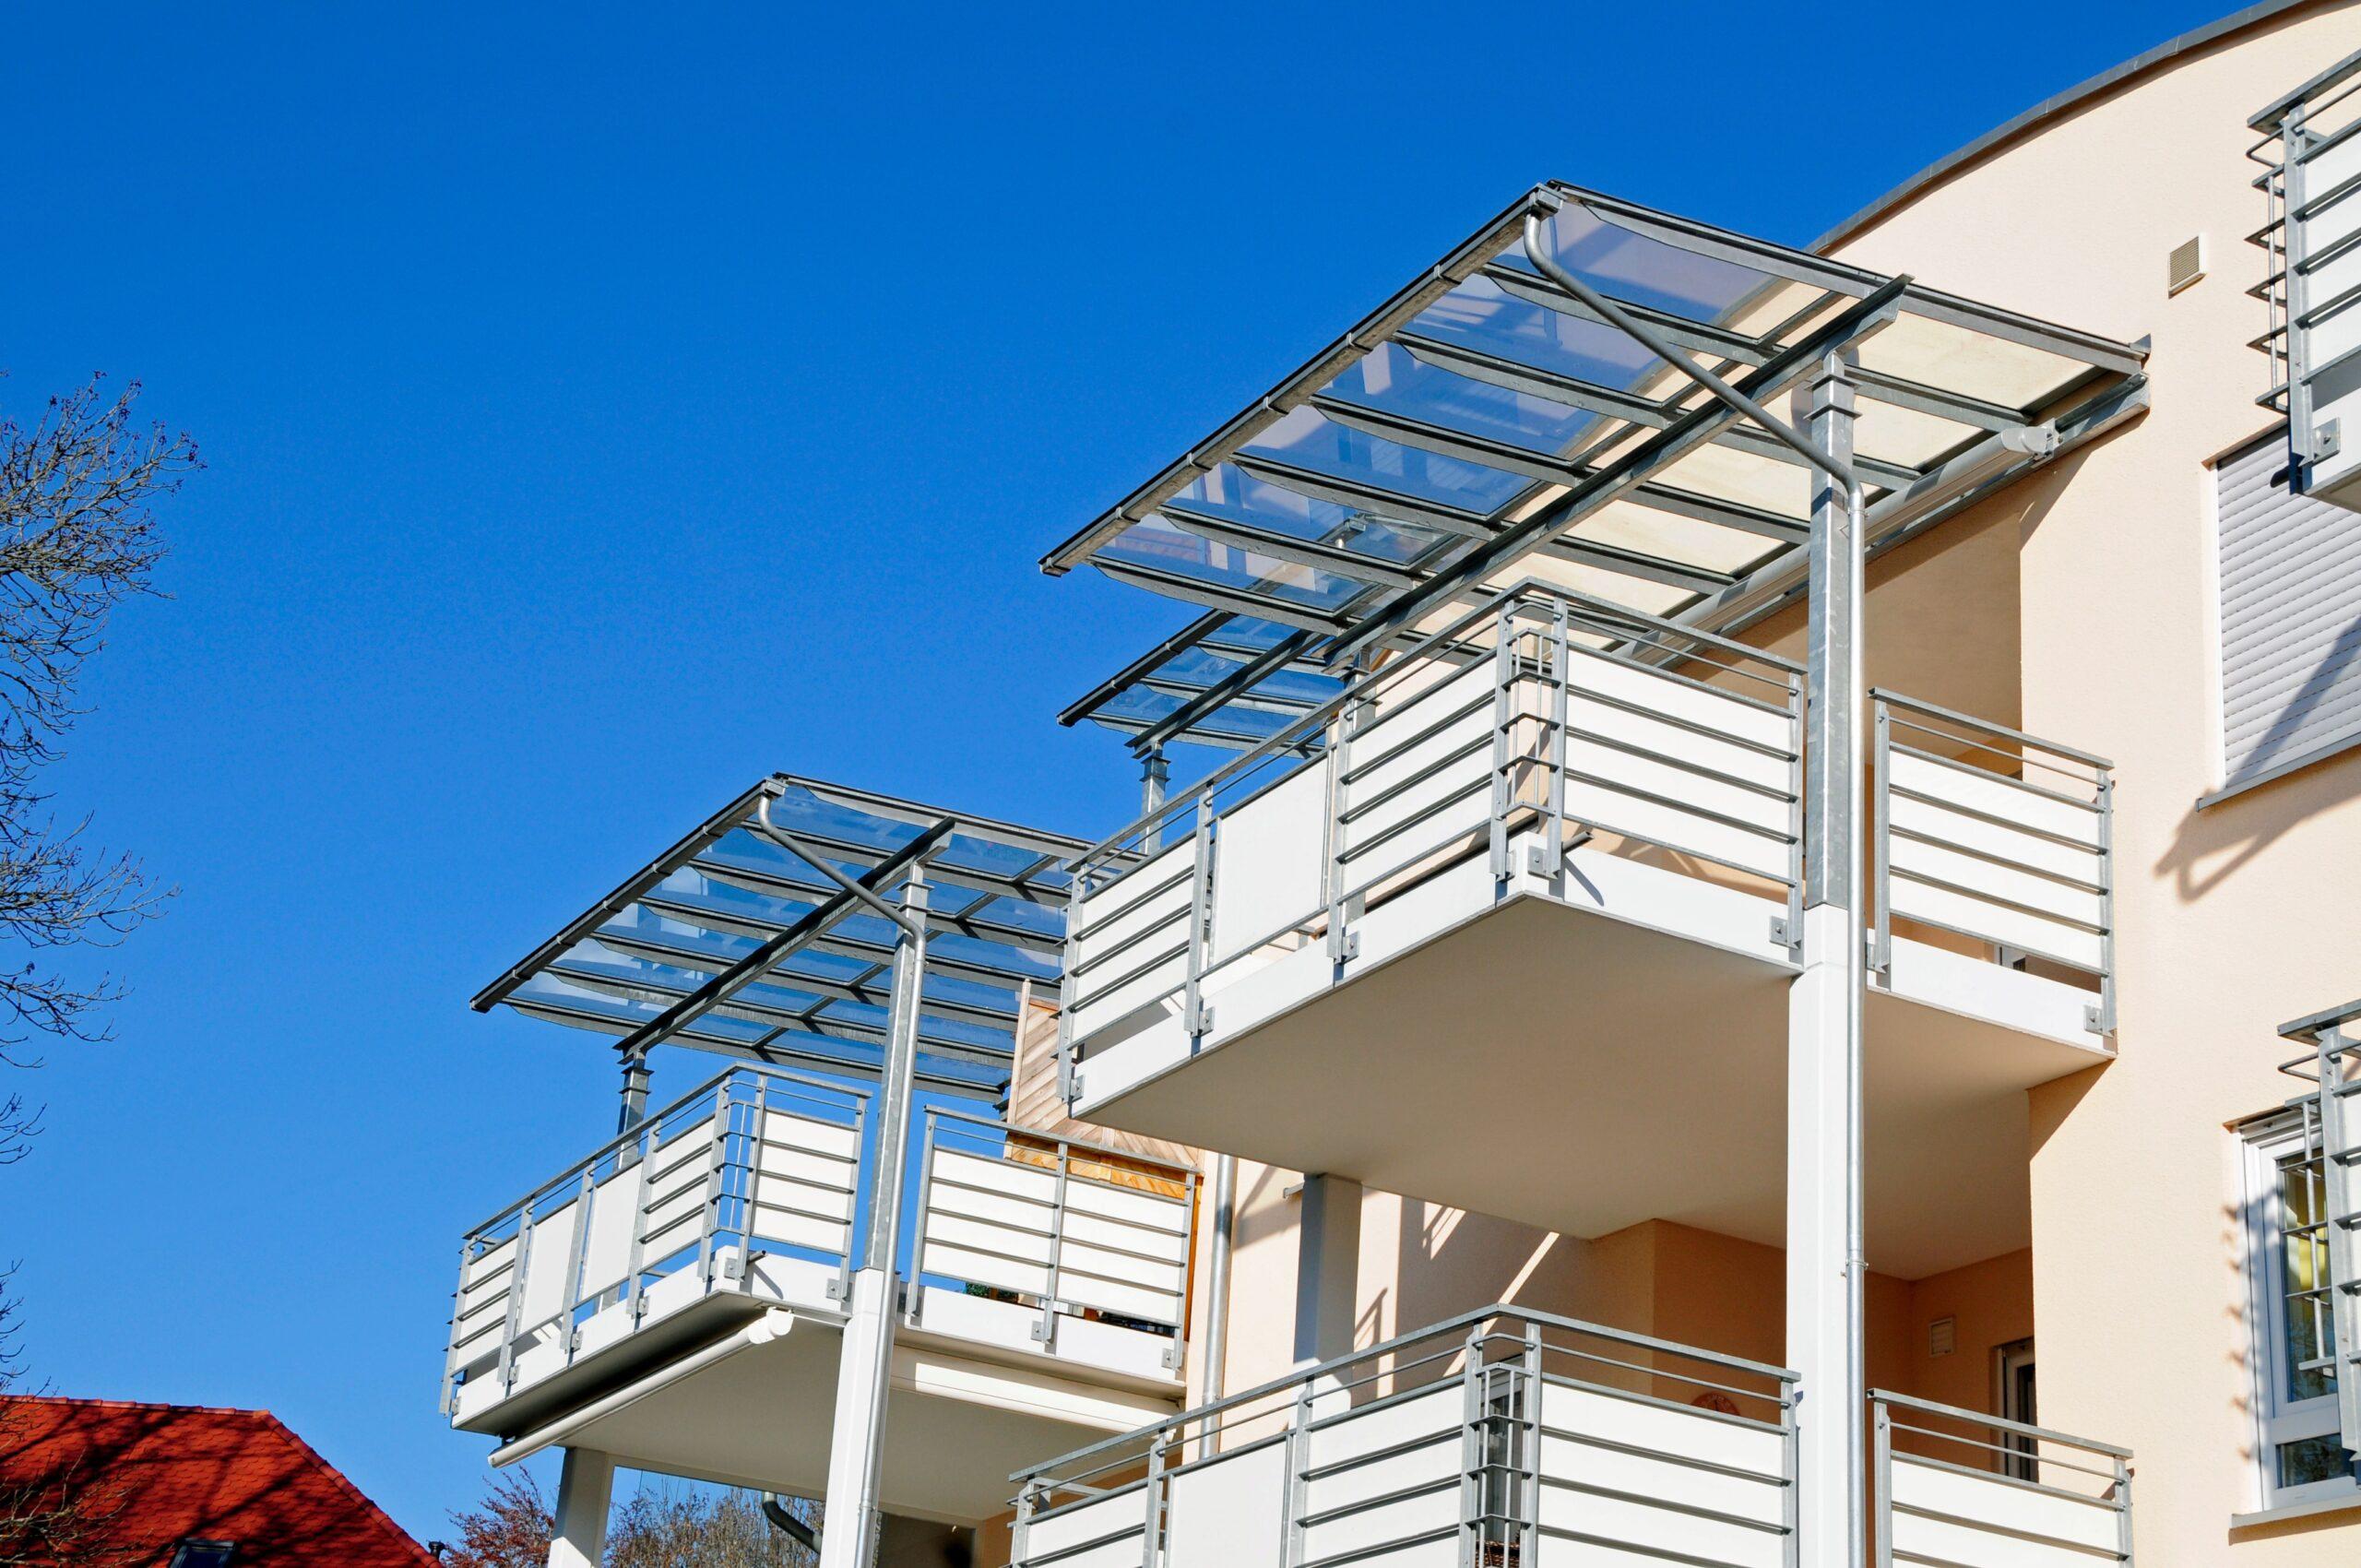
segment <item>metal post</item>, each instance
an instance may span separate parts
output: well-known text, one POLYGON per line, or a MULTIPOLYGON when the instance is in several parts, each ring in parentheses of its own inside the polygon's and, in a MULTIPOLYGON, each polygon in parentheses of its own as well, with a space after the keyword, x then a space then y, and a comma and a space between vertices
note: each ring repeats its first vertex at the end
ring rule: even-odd
POLYGON ((1062 1246, 1071 1173, 1071 1146, 1060 1139, 1056 1153, 1057 1164, 1050 1223, 1049 1250, 1040 1319, 1030 1331, 1034 1340, 1050 1349, 1055 1348, 1058 1313, 1062 1303, 1062 1246))
POLYGON ((2354 1049, 2339 1024, 2331 1024, 2319 1032, 2319 1123, 2321 1160, 2321 1193, 2330 1289, 2331 1355, 2333 1359, 2342 1439, 2348 1455, 2361 1463, 2361 1239, 2354 1228, 2361 1223, 2361 1129, 2356 1129, 2352 1098, 2361 1091, 2361 1078, 2352 1077, 2347 1058, 2354 1049))
POLYGON ((900 1229, 903 1163, 909 1126, 926 949, 927 887, 921 868, 912 867, 902 893, 903 918, 896 942, 862 1264, 852 1279, 831 1432, 826 1499, 829 1521, 822 1545, 822 1568, 869 1568, 875 1559, 880 1522, 878 1485, 893 1340, 896 1253, 900 1229))
POLYGON ((1871 835, 1871 897, 1875 903, 1872 952, 1868 966, 1891 986, 1892 929, 1891 711, 1883 697, 1872 698, 1872 742, 1870 766, 1875 778, 1875 806, 1871 835))
MULTIPOLYGON (((927 1224, 940 1124, 937 1108, 930 1107, 925 1110, 925 1128, 922 1140, 917 1196, 912 1207, 913 1221, 910 1281, 903 1315, 904 1323, 914 1325, 921 1321, 924 1299, 924 1261, 927 1243, 927 1224)), ((1001 1157, 1006 1158, 1005 1146, 1001 1157)))
POLYGON ((1200 791, 1193 815, 1193 863, 1185 928, 1184 1029, 1195 1043, 1212 1029, 1210 1014, 1202 998, 1203 977, 1210 956, 1216 831, 1211 792, 1200 791))
MULTIPOLYGON (((1169 762, 1160 744, 1150 749, 1143 757, 1141 815, 1144 819, 1152 817, 1166 804, 1169 773, 1169 762)), ((1143 855, 1153 855, 1161 846, 1163 825, 1161 821, 1152 822, 1143 832, 1141 849, 1143 855)))
POLYGON ((2306 106, 2298 102, 2289 112, 2283 125, 2282 233, 2285 306, 2284 350, 2286 362, 2287 405, 2293 457, 2289 477, 2289 491, 2298 493, 2308 490, 2312 463, 2317 453, 2312 422, 2313 409, 2306 342, 2299 324, 2309 310, 2308 277, 2302 264, 2305 258, 2300 213, 2307 199, 2306 160, 2310 137, 2305 124, 2306 106))
MULTIPOLYGON (((1802 1561, 1815 1568, 1865 1568, 1865 1426, 1861 1011, 1865 939, 1857 894, 1863 849, 1863 778, 1857 736, 1862 682, 1858 625, 1863 568, 1860 487, 1821 476, 1814 484, 1809 546, 1802 969, 1790 990, 1787 1104, 1786 1284, 1787 1360, 1800 1372, 1798 1519, 1802 1561)), ((1840 470, 1850 467, 1855 392, 1845 358, 1831 354, 1799 394, 1805 432, 1840 470)))
POLYGON ((1874 1407, 1874 1500, 1878 1510, 1877 1537, 1877 1568, 1892 1568, 1892 1456, 1890 1407, 1880 1399, 1874 1407))
MULTIPOLYGON (((1235 1221, 1237 1163, 1235 1156, 1226 1154, 1216 1157, 1213 1195, 1213 1219, 1208 1266, 1208 1321, 1203 1349, 1206 1368, 1202 1383, 1202 1404, 1216 1404, 1223 1397, 1226 1381, 1227 1326, 1235 1221)), ((1220 1452, 1219 1417, 1207 1416, 1201 1430, 1201 1446, 1205 1456, 1220 1452)))
POLYGON ((629 1132, 645 1118, 648 1097, 650 1075, 645 1052, 634 1051, 622 1056, 621 1108, 617 1130, 618 1134, 629 1132))

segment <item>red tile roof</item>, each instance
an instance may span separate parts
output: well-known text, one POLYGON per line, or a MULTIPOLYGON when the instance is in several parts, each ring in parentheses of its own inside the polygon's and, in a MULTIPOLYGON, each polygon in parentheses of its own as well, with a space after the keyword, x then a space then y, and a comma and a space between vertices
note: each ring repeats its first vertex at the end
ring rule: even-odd
POLYGON ((41 1396, 0 1397, 0 1484, 10 1489, 66 1475, 98 1498, 93 1510, 103 1515, 103 1553, 77 1553, 77 1563, 102 1560, 130 1568, 164 1568, 177 1542, 189 1538, 236 1541, 236 1568, 433 1568, 434 1560, 350 1481, 270 1413, 260 1411, 41 1396))

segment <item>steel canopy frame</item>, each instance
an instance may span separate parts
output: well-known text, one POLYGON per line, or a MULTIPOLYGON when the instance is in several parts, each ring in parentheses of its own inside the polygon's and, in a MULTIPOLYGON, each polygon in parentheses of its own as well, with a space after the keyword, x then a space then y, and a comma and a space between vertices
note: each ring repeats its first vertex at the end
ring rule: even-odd
MULTIPOLYGON (((1791 584, 1810 529, 1808 506, 1765 499, 1772 488, 1800 500, 1811 459, 1784 439, 1764 402, 1785 396, 1829 350, 1863 349, 1852 385, 1864 408, 1853 465, 1867 490, 1872 548, 1958 505, 1962 461, 1975 458, 1977 494, 2143 407, 2143 346, 2124 344, 1554 182, 1535 188, 1275 387, 1042 560, 1052 575, 1086 561, 1109 575, 1212 609, 1165 647, 1244 619, 1287 629, 1283 663, 1338 671, 1532 556, 1579 574, 1590 591, 1714 629, 1791 584), (1724 399, 1692 371, 1744 394, 1768 425, 1724 399), (1528 260, 1515 246, 1528 224, 1544 236, 1528 260)), ((1252 698, 1259 677, 1237 670, 1146 720, 1105 716, 1148 707, 1159 663, 1153 651, 1066 711, 1126 731, 1143 754, 1171 739, 1236 745, 1219 733, 1223 705, 1252 698)))
POLYGON ((1060 983, 1068 861, 1087 846, 1078 839, 782 773, 744 791, 540 945, 472 999, 478 1012, 504 1004, 524 1014, 611 1036, 626 1070, 626 1118, 642 1103, 647 1051, 661 1042, 762 1061, 801 1060, 861 1076, 877 1071, 891 1042, 895 960, 905 928, 919 925, 934 941, 911 1021, 918 1080, 929 1089, 985 1098, 1003 1092, 1024 995, 1060 983), (932 897, 912 901, 908 886, 922 879, 932 897), (822 1045, 830 1039, 859 1042, 856 1054, 822 1045))

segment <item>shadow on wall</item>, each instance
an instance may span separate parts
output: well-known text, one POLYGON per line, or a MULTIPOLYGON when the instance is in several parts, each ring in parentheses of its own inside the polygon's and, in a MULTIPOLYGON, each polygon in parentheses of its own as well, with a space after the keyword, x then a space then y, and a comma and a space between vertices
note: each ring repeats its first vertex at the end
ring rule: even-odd
MULTIPOLYGON (((2172 843, 2154 869, 2171 876, 2182 902, 2192 902, 2215 888, 2302 821, 2361 793, 2361 770, 2351 753, 2342 753, 2213 804, 2189 807, 2176 828, 2172 843)), ((2257 757, 2265 757, 2297 733, 2308 718, 2361 659, 2361 619, 2341 635, 2327 656, 2274 720, 2258 747, 2257 757)))

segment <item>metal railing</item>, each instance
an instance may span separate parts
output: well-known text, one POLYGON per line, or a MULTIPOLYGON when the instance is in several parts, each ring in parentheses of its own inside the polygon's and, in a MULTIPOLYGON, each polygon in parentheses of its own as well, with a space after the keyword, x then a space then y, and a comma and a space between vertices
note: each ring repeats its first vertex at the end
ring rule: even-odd
POLYGON ((1703 1568, 1776 1568, 1796 1563, 1796 1379, 1785 1370, 1560 1317, 1498 1305, 1472 1312, 1018 1473, 1014 1568, 1133 1568, 1142 1563, 1221 1564, 1223 1568, 1337 1568, 1353 1562, 1445 1560, 1470 1566, 1536 1562, 1546 1541, 1703 1568))
POLYGON ((1888 691, 1872 689, 1872 969, 1891 975, 1895 919, 1985 943, 1995 961, 2020 968, 2033 959, 2085 977, 2097 992, 2086 1022, 2096 1032, 2110 1030, 2115 1021, 2112 766, 2106 759, 1888 691))
POLYGON ((1069 1071, 1072 1042, 1113 1020, 1177 997, 1192 1034, 1207 1028, 1206 993, 1236 971, 1318 941, 1340 962, 1356 953, 1355 925, 1370 909, 1477 855, 1488 855, 1492 876, 1562 877, 1564 851, 1586 839, 1707 869, 1784 904, 1793 931, 1801 872, 1801 668, 1771 653, 1530 580, 1458 618, 1076 861, 1061 1029, 1069 1071))
POLYGON ((2289 1244, 2307 1232, 2316 1237, 2316 1270, 2308 1289, 2289 1295, 2289 1314, 2308 1313, 2312 1355, 2292 1353, 2302 1341, 2291 1331, 2290 1372, 2325 1378, 2332 1384, 2338 1407, 2338 1429, 2345 1448, 2361 1456, 2361 1001, 2284 1024, 2280 1034, 2307 1047, 2304 1054, 2279 1063, 2279 1071, 2308 1086, 2292 1106, 2300 1115, 2300 1170, 2313 1195, 2308 1225, 2290 1228, 2289 1244))
POLYGON ((1882 1391, 1871 1391, 1874 1533, 1877 1568, 1901 1563, 1962 1564, 2005 1562, 2018 1568, 2089 1568, 2096 1562, 2132 1562, 2131 1473, 2129 1451, 2050 1430, 1882 1391))
MULTIPOLYGON (((445 1411, 468 1416, 627 1337, 645 1324, 721 1289, 825 1311, 841 1301, 860 1242, 875 1157, 865 1087, 775 1068, 740 1066, 717 1075, 469 1231, 463 1242, 445 1378, 445 1411)), ((1092 1320, 1103 1353, 1109 1327, 1156 1341, 1145 1364, 1178 1370, 1182 1350, 1196 1178, 1185 1167, 1021 1130, 932 1106, 904 1200, 915 1213, 908 1270, 914 1323, 930 1284, 976 1295, 1023 1298, 1040 1314, 1031 1338, 1053 1352, 1061 1321, 1092 1320), (1022 1272, 1036 1253, 1043 1273, 1022 1272)), ((1113 1370, 1132 1370, 1137 1356, 1116 1359, 1113 1370)))
POLYGON ((711 1078, 469 1232, 463 1244, 445 1383, 445 1409, 456 1409, 462 1383, 494 1376, 503 1396, 635 1330, 658 1289, 668 1310, 682 1290, 665 1282, 693 1275, 700 1295, 725 1265, 742 1286, 751 1286, 746 1258, 760 1242, 827 1265, 841 1277, 850 1253, 868 1094, 860 1087, 773 1069, 736 1068, 711 1078))
POLYGON ((923 1324, 929 1278, 944 1278, 961 1289, 1018 1302, 1037 1315, 1029 1335, 1044 1347, 1055 1347, 1062 1321, 1093 1321, 1168 1338, 1159 1364, 1177 1372, 1184 1355, 1198 1176, 1190 1168, 1081 1140, 1029 1133, 938 1108, 927 1109, 909 1275, 922 1287, 911 1293, 906 1322, 923 1324))

